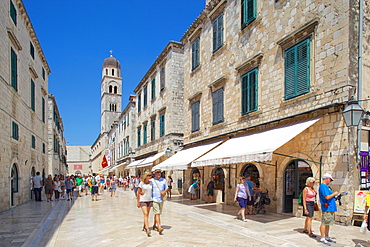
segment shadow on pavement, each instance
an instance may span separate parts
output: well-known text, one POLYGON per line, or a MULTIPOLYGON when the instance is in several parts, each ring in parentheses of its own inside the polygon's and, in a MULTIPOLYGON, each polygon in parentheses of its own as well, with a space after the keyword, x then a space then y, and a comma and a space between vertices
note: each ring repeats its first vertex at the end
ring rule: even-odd
MULTIPOLYGON (((179 203, 185 205, 190 205, 199 208, 230 215, 230 216, 235 217, 239 209, 239 206, 231 205, 227 205, 224 203, 206 203, 198 199, 199 200, 191 200, 180 195, 181 196, 172 196, 171 201, 175 203, 179 203)), ((248 219, 262 223, 268 223, 276 221, 284 220, 285 219, 292 218, 293 216, 285 214, 269 213, 268 211, 266 214, 246 215, 247 219, 248 219)))
POLYGON ((359 239, 352 239, 352 240, 356 245, 354 246, 359 246, 370 247, 370 241, 367 241, 359 239))

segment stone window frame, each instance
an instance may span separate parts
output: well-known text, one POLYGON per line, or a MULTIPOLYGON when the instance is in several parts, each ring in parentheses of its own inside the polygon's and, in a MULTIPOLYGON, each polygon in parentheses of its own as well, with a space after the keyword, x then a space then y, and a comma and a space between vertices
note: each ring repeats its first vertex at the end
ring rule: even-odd
MULTIPOLYGON (((315 56, 312 54, 315 54, 315 36, 317 27, 320 19, 316 17, 306 23, 291 33, 283 37, 283 38, 276 42, 280 47, 282 51, 282 60, 285 63, 285 51, 290 48, 309 38, 311 39, 310 49, 309 53, 310 57, 309 61, 311 65, 316 63, 314 62, 315 56)), ((291 98, 285 100, 285 91, 282 97, 282 103, 288 103, 302 98, 309 97, 314 93, 315 87, 314 83, 315 81, 315 77, 314 66, 310 66, 309 76, 310 78, 310 90, 308 93, 291 98)), ((283 83, 283 88, 285 88, 285 78, 282 83, 283 83)), ((285 77, 285 65, 284 66, 284 79, 285 77)))

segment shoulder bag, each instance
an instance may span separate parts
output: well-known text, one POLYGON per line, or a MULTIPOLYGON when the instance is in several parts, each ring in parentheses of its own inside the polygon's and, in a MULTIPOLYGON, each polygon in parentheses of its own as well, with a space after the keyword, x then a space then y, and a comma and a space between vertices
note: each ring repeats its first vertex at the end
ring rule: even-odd
MULTIPOLYGON (((158 184, 154 178, 153 180, 155 183, 160 192, 162 192, 158 184)), ((168 196, 167 197, 167 192, 163 197, 162 195, 162 200, 165 201, 166 201, 168 196)))

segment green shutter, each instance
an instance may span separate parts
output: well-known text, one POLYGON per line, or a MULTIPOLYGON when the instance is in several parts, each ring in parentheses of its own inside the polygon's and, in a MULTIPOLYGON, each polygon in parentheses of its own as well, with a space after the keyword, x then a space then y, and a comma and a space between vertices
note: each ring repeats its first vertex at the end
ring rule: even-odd
POLYGON ((31 108, 34 112, 35 110, 35 84, 33 80, 31 78, 31 88, 30 92, 31 90, 31 96, 30 94, 31 100, 31 108))
POLYGON ((154 141, 155 139, 155 120, 152 120, 151 123, 151 141, 154 141))
POLYGON ((20 139, 19 138, 19 133, 18 124, 17 124, 14 122, 12 122, 12 138, 16 140, 20 139))
POLYGON ((151 86, 152 90, 151 95, 151 99, 154 99, 156 97, 155 93, 156 95, 156 90, 155 77, 154 79, 153 77, 151 86))
POLYGON ((137 144, 139 148, 141 145, 141 131, 139 128, 137 131, 137 144))
POLYGON ((200 106, 200 102, 198 101, 192 104, 192 132, 198 131, 200 127, 200 109, 199 111, 200 106))
POLYGON ((17 55, 11 47, 11 83, 13 88, 17 91, 18 91, 17 84, 17 55))
POLYGON ((142 111, 141 110, 141 94, 139 94, 138 97, 138 112, 142 111))
POLYGON ((309 75, 310 67, 310 48, 309 50, 310 39, 307 39, 285 51, 285 100, 290 99, 309 92, 310 88, 310 79, 309 75))
POLYGON ((213 124, 217 124, 223 122, 224 120, 224 116, 223 114, 224 110, 223 99, 224 99, 223 95, 224 89, 222 88, 212 93, 213 103, 213 124))
POLYGON ((160 137, 164 136, 165 134, 165 114, 161 114, 163 115, 160 115, 160 137))
POLYGON ((34 47, 31 41, 30 43, 30 54, 33 59, 35 58, 34 53, 34 47))
POLYGON ((244 27, 257 18, 257 0, 242 0, 241 8, 242 10, 242 27, 244 27))
POLYGON ((193 71, 196 67, 196 61, 195 63, 196 59, 196 42, 195 40, 192 44, 192 69, 193 71))
POLYGON ((146 144, 147 142, 147 125, 144 125, 143 129, 144 133, 142 134, 144 135, 143 138, 143 144, 146 144))
POLYGON ((45 100, 46 99, 42 98, 42 122, 46 123, 45 122, 45 100))
POLYGON ((217 49, 217 25, 218 27, 217 23, 217 19, 216 18, 213 22, 213 51, 214 53, 217 49))
POLYGON ((144 103, 143 101, 144 105, 143 104, 144 108, 147 104, 147 87, 146 85, 143 89, 143 94, 144 100, 143 98, 144 103))
POLYGON ((224 31, 223 24, 223 13, 221 13, 213 22, 213 52, 217 51, 219 48, 223 46, 223 29, 224 31))
POLYGON ((42 77, 44 81, 45 79, 45 70, 42 66, 42 77))
POLYGON ((35 143, 36 145, 35 136, 32 135, 31 138, 31 147, 34 148, 36 147, 35 143))
POLYGON ((17 12, 15 7, 12 1, 10 0, 10 16, 13 21, 16 26, 17 24, 17 12))

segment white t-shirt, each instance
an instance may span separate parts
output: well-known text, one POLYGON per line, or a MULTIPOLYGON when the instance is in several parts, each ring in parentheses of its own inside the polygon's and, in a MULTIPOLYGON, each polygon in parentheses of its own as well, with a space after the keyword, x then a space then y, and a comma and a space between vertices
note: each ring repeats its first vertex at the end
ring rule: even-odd
POLYGON ((61 185, 60 181, 57 182, 57 181, 52 182, 54 183, 54 188, 52 189, 57 190, 59 189, 61 185))
POLYGON ((140 195, 140 202, 147 202, 152 201, 152 185, 151 183, 147 184, 146 184, 142 181, 140 182, 138 187, 141 188, 141 189, 144 194, 145 195, 140 195))
POLYGON ((36 175, 33 179, 33 187, 36 188, 41 188, 42 186, 41 184, 42 178, 43 177, 39 176, 36 175))

